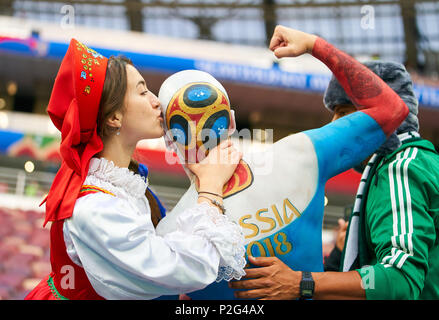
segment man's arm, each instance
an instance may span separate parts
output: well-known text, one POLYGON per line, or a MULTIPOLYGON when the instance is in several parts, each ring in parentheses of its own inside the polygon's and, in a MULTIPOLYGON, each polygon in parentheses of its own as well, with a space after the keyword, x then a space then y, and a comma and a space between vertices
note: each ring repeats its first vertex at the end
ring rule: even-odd
POLYGON ((402 100, 387 84, 368 68, 356 60, 319 37, 296 30, 291 29, 281 26, 277 26, 270 44, 270 48, 278 58, 299 56, 304 53, 309 53, 324 63, 332 72, 359 111, 318 129, 310 130, 305 132, 313 142, 319 162, 319 174, 323 182, 324 181, 352 167, 370 156, 399 126, 408 114, 409 110, 402 100))
POLYGON ((408 113, 408 108, 402 100, 387 84, 368 68, 351 57, 319 37, 314 44, 312 54, 329 67, 353 103, 359 111, 335 121, 319 129, 310 130, 305 132, 310 137, 314 144, 319 161, 320 175, 324 181, 352 167, 365 159, 378 149, 381 144, 397 129, 408 113))
POLYGON ((408 114, 409 110, 401 98, 380 78, 373 72, 365 66, 347 54, 320 38, 317 38, 313 47, 312 55, 327 65, 339 82, 355 106, 364 113, 369 115, 379 124, 386 136, 388 136, 396 130, 408 114))
MULTIPOLYGON (((280 260, 276 257, 259 257, 257 258, 249 256, 250 263, 261 268, 245 269, 246 275, 242 280, 229 282, 229 286, 234 289, 245 289, 249 291, 235 291, 236 298, 251 299, 266 299, 285 300, 296 299, 300 297, 300 290, 301 272, 292 270, 280 260)), ((362 286, 362 279, 357 271, 349 272, 313 272, 312 275, 315 282, 314 299, 365 299, 365 291, 362 286)))
POLYGON ((353 58, 317 36, 281 26, 277 26, 270 43, 270 48, 278 58, 287 57, 296 57, 306 53, 310 53, 315 57, 327 65, 342 86, 349 97, 356 107, 376 120, 383 130, 386 136, 388 136, 395 131, 402 121, 405 119, 409 112, 408 108, 399 96, 381 79, 374 73, 365 66, 353 58))

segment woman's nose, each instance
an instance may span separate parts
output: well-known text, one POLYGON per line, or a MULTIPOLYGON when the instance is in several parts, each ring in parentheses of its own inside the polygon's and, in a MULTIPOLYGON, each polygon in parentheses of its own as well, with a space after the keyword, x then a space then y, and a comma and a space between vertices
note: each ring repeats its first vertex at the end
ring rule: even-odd
POLYGON ((150 94, 152 95, 151 99, 151 103, 154 108, 159 108, 160 106, 160 102, 158 98, 154 94, 150 94))

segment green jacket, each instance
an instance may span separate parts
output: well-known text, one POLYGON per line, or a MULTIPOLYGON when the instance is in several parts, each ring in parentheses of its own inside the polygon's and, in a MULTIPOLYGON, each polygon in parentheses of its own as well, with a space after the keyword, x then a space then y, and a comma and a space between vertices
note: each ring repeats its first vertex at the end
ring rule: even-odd
POLYGON ((404 142, 400 148, 383 158, 379 163, 375 173, 371 178, 364 215, 360 220, 360 254, 362 268, 356 270, 362 278, 367 299, 439 299, 439 156, 430 142, 426 140, 415 138, 404 142))

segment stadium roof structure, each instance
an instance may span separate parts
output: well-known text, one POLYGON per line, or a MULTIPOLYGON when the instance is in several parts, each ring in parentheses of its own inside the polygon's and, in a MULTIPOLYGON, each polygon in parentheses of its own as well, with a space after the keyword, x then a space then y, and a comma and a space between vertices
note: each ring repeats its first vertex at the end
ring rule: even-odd
MULTIPOLYGON (((106 56, 122 54, 128 56, 138 68, 146 72, 152 72, 168 74, 183 70, 194 69, 208 72, 220 80, 230 82, 273 88, 315 93, 322 93, 325 89, 331 75, 330 70, 321 62, 309 55, 291 59, 283 59, 279 60, 267 49, 259 47, 241 46, 204 40, 182 39, 152 35, 140 32, 101 29, 79 26, 72 28, 67 28, 57 24, 6 16, 0 18, 0 51, 26 56, 48 59, 62 59, 66 51, 71 38, 76 38, 106 56)), ((419 84, 415 84, 415 89, 422 106, 439 109, 439 88, 419 84)), ((368 57, 357 57, 361 60, 368 57)))

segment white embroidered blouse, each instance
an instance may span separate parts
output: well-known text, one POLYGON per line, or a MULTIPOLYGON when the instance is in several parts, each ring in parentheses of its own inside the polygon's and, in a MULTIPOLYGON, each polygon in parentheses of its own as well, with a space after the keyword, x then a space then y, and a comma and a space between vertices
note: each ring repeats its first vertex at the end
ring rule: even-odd
POLYGON ((68 255, 73 262, 83 267, 93 287, 98 294, 107 299, 152 299, 162 295, 171 295, 191 292, 205 287, 214 281, 240 279, 244 274, 244 237, 241 228, 219 212, 217 208, 205 203, 196 204, 178 217, 178 229, 161 237, 157 235, 151 220, 151 213, 149 204, 145 194, 147 183, 141 176, 123 168, 116 167, 112 162, 102 158, 92 158, 84 185, 92 185, 106 190, 115 195, 100 192, 83 196, 77 200, 72 217, 65 221, 63 231, 68 255))

